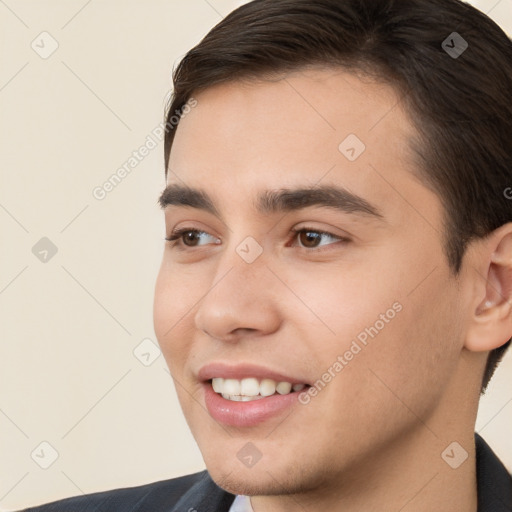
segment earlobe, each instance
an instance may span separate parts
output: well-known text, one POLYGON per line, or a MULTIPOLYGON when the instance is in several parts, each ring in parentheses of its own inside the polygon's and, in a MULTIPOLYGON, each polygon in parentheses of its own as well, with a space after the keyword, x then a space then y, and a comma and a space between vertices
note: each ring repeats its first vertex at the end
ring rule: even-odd
POLYGON ((476 287, 479 292, 480 296, 476 298, 476 306, 472 315, 471 322, 466 337, 465 348, 472 351, 491 351, 505 344, 512 336, 512 223, 508 223, 497 230, 486 239, 485 248, 481 254, 484 259, 482 268, 485 273, 477 272, 479 279, 485 279, 484 285, 476 287))

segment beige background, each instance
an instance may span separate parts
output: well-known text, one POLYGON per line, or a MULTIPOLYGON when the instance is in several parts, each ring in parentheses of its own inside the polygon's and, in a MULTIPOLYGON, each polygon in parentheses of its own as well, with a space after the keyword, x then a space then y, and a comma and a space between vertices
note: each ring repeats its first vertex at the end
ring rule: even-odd
MULTIPOLYGON (((153 287, 163 247, 163 217, 155 202, 164 185, 162 144, 151 151, 103 201, 93 198, 92 189, 101 185, 140 147, 162 120, 172 67, 182 55, 239 2, 228 0, 120 0, 0 0, 0 136, 1 152, 0 225, 2 236, 0 256, 0 332, 0 510, 9 510, 77 494, 146 483, 203 469, 202 459, 183 418, 163 358, 158 356, 152 322, 153 287), (43 237, 48 237, 59 251, 44 264, 32 253, 33 246, 43 237), (38 36, 46 30, 60 46, 49 58, 43 58, 31 48, 32 40, 40 54, 51 50, 51 36, 38 36), (40 442, 48 442, 59 456, 46 470, 39 466, 52 462, 52 449, 40 442)), ((512 422, 512 354, 508 356, 482 402, 477 428, 512 470, 512 441, 509 433, 512 422)), ((512 0, 473 1, 512 34, 512 0)))

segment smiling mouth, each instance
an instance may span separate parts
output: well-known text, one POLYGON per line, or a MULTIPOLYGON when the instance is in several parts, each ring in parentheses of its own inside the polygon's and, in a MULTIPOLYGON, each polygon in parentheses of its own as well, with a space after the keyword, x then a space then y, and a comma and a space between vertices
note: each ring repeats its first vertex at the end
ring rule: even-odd
POLYGON ((276 395, 286 395, 299 392, 310 386, 304 383, 299 383, 293 384, 289 382, 283 381, 278 382, 272 379, 259 379, 252 377, 241 379, 237 379, 216 377, 209 380, 214 392, 222 396, 224 399, 237 402, 246 402, 258 400, 276 395))

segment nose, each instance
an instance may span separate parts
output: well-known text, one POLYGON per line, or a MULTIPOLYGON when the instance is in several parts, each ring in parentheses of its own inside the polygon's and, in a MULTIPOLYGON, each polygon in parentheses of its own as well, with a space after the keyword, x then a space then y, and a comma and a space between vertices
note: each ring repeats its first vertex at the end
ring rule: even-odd
POLYGON ((250 264, 244 261, 235 253, 233 257, 226 259, 217 267, 215 275, 209 290, 200 302, 194 317, 196 328, 206 333, 210 337, 223 341, 230 342, 236 341, 242 337, 248 335, 257 337, 275 332, 279 328, 280 322, 280 315, 277 298, 275 294, 275 277, 272 285, 273 274, 268 270, 262 258, 250 264))

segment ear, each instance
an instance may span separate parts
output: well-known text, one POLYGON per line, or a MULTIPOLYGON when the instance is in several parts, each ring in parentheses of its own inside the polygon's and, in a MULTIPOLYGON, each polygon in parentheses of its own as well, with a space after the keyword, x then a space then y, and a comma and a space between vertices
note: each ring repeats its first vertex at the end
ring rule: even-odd
POLYGON ((512 336, 512 222, 502 226, 487 237, 483 243, 484 247, 479 256, 477 267, 476 283, 471 315, 465 345, 468 350, 477 352, 484 351, 490 351, 504 345, 512 336))

